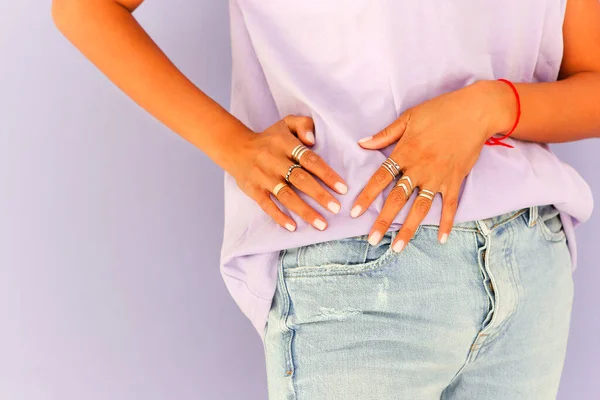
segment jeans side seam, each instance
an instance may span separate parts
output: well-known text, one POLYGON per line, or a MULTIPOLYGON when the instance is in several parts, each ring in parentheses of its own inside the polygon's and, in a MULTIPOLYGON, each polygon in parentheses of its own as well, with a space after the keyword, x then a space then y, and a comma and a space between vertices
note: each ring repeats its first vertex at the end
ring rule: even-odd
POLYGON ((284 329, 279 329, 283 331, 285 346, 285 375, 291 379, 290 386, 295 400, 296 396, 296 391, 293 379, 295 368, 293 360, 293 339, 296 331, 288 324, 288 318, 290 314, 291 300, 283 272, 283 265, 285 261, 286 249, 283 249, 278 266, 278 277, 280 289, 281 308, 282 307, 280 323, 280 328, 286 328, 284 329))

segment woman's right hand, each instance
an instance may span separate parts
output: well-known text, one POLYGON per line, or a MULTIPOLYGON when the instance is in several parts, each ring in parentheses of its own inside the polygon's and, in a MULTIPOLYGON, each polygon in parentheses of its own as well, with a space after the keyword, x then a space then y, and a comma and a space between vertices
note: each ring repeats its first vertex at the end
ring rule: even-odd
POLYGON ((293 232, 296 228, 296 222, 278 207, 271 197, 275 196, 283 206, 289 209, 315 228, 323 231, 327 226, 326 219, 318 212, 301 199, 294 189, 302 191, 331 212, 339 213, 341 206, 337 199, 317 181, 316 176, 327 186, 341 194, 347 193, 348 189, 343 179, 314 152, 308 148, 301 156, 299 162, 302 167, 292 169, 288 185, 284 178, 293 164, 292 152, 300 143, 311 147, 315 142, 313 121, 310 117, 302 116, 288 115, 272 125, 260 134, 242 135, 233 148, 234 153, 231 158, 236 159, 226 170, 232 175, 243 192, 258 203, 261 208, 281 226, 293 232), (274 195, 273 191, 279 183, 287 184, 274 195))

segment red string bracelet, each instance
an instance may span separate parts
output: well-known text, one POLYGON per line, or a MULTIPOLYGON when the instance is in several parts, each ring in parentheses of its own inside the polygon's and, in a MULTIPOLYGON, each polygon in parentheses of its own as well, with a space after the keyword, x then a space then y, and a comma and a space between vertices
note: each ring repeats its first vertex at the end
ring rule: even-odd
POLYGON ((498 138, 492 137, 486 140, 485 144, 490 146, 497 145, 506 147, 513 148, 515 147, 502 141, 510 136, 516 128, 520 120, 521 112, 521 106, 520 97, 518 92, 514 84, 510 81, 502 78, 497 81, 501 81, 509 85, 513 91, 515 95, 517 103, 517 116, 514 124, 511 130, 503 136, 498 138))

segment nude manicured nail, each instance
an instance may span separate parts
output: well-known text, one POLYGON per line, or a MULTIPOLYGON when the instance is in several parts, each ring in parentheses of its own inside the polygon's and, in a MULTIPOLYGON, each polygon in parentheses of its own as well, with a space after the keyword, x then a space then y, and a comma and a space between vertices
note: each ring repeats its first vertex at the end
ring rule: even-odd
POLYGON ((444 233, 441 238, 440 241, 441 244, 445 244, 446 243, 448 238, 448 234, 444 233))
POLYGON ((312 131, 307 131, 305 135, 308 142, 312 144, 316 143, 315 142, 315 137, 312 131))
POLYGON ((336 182, 334 186, 335 190, 342 194, 346 194, 348 190, 348 187, 344 184, 340 182, 336 182))
POLYGON ((405 244, 404 241, 400 240, 394 244, 392 248, 394 252, 399 252, 403 250, 405 244))
POLYGON ((336 213, 336 214, 340 211, 341 207, 338 203, 332 201, 328 203, 328 209, 334 213, 336 213))
POLYGON ((289 223, 288 222, 285 226, 286 229, 292 232, 296 230, 295 226, 289 223))
POLYGON ((319 219, 315 219, 315 220, 313 223, 314 226, 318 229, 322 231, 323 230, 326 228, 326 224, 323 220, 319 219))
POLYGON ((365 137, 359 140, 358 139, 358 143, 363 143, 372 139, 374 137, 372 136, 367 136, 369 137, 365 137))
POLYGON ((356 205, 351 211, 351 217, 356 218, 360 213, 362 209, 362 207, 358 205, 356 205))
POLYGON ((368 241, 371 245, 375 246, 380 241, 382 236, 380 232, 376 231, 369 236, 368 241))

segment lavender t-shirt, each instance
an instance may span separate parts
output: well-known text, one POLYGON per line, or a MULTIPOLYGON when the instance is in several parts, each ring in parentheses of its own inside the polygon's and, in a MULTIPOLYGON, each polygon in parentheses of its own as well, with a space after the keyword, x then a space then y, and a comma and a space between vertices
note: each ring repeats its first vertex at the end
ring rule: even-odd
MULTIPOLYGON (((349 214, 353 202, 372 174, 391 152, 393 145, 381 151, 361 149, 356 140, 375 133, 391 123, 406 109, 445 92, 458 89, 477 80, 505 78, 517 82, 544 82, 557 80, 563 49, 562 29, 566 0, 505 0, 501 2, 476 0, 430 1, 383 0, 230 0, 230 21, 233 65, 230 112, 254 131, 260 132, 288 114, 311 116, 314 120, 316 143, 313 149, 348 182, 349 193, 337 196, 343 208, 338 215, 330 214, 305 194, 299 195, 327 218, 329 226, 325 231, 318 231, 290 212, 297 223, 297 230, 291 233, 278 225, 238 188, 233 178, 225 173, 225 222, 220 269, 230 294, 264 340, 263 332, 277 280, 277 262, 279 250, 368 233, 392 186, 385 190, 361 217, 353 219, 349 214)), ((546 145, 508 139, 514 148, 484 146, 479 159, 464 183, 455 222, 482 219, 533 205, 553 204, 560 210, 572 258, 572 270, 576 265, 574 227, 591 216, 593 201, 590 188, 574 169, 557 158, 546 145)), ((437 196, 423 224, 439 224, 441 199, 437 196)), ((412 200, 400 212, 390 229, 398 229, 410 208, 412 200)))

